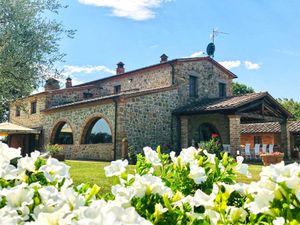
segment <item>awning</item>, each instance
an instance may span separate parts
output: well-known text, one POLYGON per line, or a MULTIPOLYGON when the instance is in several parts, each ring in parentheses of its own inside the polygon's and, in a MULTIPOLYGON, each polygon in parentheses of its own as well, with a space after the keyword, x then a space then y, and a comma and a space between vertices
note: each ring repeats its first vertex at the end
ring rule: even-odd
POLYGON ((10 134, 39 134, 40 132, 39 130, 35 129, 33 129, 22 126, 7 122, 3 122, 5 123, 0 123, 0 135, 2 136, 6 136, 10 134))

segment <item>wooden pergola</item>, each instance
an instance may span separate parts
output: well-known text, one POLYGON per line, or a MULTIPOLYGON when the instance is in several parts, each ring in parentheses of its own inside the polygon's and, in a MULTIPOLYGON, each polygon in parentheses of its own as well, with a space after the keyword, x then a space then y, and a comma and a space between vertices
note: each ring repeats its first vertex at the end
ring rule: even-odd
POLYGON ((290 117, 292 117, 291 113, 289 112, 269 94, 266 91, 261 93, 253 93, 239 96, 214 99, 205 99, 199 102, 196 102, 179 108, 172 113, 180 119, 181 140, 180 147, 186 147, 190 144, 189 129, 189 123, 194 123, 191 121, 192 115, 197 115, 201 117, 201 115, 217 114, 218 115, 226 116, 228 120, 229 143, 233 154, 236 154, 239 149, 240 151, 240 138, 241 124, 248 123, 279 122, 281 127, 281 138, 282 148, 287 159, 291 157, 291 148, 289 134, 287 126, 287 122, 290 117))

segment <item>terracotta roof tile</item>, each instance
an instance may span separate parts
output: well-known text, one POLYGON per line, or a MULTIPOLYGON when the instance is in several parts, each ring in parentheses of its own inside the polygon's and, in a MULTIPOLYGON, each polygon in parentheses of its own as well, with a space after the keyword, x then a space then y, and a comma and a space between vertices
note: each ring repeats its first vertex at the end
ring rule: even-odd
POLYGON ((234 109, 242 105, 244 105, 250 102, 268 95, 268 93, 266 92, 261 92, 259 93, 252 93, 239 96, 230 97, 226 98, 208 99, 201 100, 200 102, 192 103, 192 104, 181 107, 174 111, 174 113, 182 114, 187 113, 187 114, 191 113, 205 112, 223 110, 227 110, 234 109))
MULTIPOLYGON (((279 123, 277 122, 269 122, 267 123, 262 123, 246 124, 242 124, 241 127, 241 133, 245 134, 262 133, 279 133, 281 132, 281 128, 279 123)), ((300 121, 294 121, 289 123, 289 131, 293 133, 299 133, 300 131, 300 121)))

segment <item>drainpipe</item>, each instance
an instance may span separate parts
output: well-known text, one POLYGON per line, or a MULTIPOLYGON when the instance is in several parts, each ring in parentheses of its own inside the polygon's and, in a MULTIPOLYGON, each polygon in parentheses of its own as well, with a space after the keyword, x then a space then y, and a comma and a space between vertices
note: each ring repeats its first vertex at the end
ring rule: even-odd
POLYGON ((170 63, 171 69, 171 73, 172 85, 176 84, 175 83, 175 68, 173 62, 170 63))
POLYGON ((114 160, 116 160, 117 156, 117 142, 116 144, 117 140, 117 119, 118 107, 118 103, 117 99, 113 99, 114 104, 115 108, 115 121, 114 125, 115 123, 114 128, 114 160))

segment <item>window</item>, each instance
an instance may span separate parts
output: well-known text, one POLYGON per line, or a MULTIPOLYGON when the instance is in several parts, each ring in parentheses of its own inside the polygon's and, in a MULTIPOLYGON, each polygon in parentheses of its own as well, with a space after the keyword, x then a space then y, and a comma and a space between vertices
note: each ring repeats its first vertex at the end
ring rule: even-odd
POLYGON ((15 116, 18 117, 20 116, 20 106, 16 106, 16 112, 15 116))
POLYGON ((36 113, 37 103, 36 101, 32 102, 31 103, 31 114, 35 114, 36 113))
POLYGON ((55 136, 54 139, 54 143, 52 144, 73 144, 73 133, 71 128, 70 125, 64 122, 60 123, 62 124, 59 124, 56 130, 55 136))
POLYGON ((121 85, 118 85, 114 86, 114 93, 117 94, 121 92, 121 85))
POLYGON ((88 126, 84 140, 84 144, 89 144, 108 143, 112 143, 112 134, 109 126, 107 122, 102 118, 96 118, 90 122, 88 126))
POLYGON ((219 97, 226 97, 227 96, 226 93, 226 84, 224 83, 219 83, 219 97))
POLYGON ((262 140, 261 136, 254 136, 254 144, 262 144, 262 140))
POLYGON ((189 76, 189 89, 190 97, 197 97, 197 77, 193 76, 189 76))

